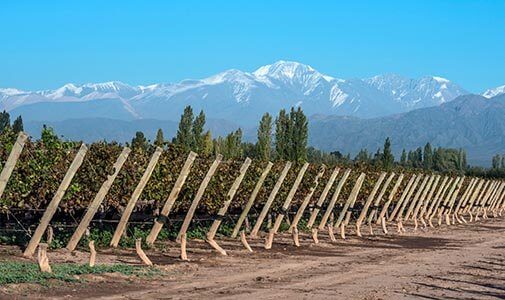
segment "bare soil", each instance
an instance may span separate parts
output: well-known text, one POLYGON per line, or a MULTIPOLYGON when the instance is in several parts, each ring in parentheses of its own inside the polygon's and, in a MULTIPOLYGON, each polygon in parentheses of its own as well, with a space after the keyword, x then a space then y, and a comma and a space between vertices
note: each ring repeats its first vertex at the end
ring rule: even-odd
MULTIPOLYGON (((412 226, 406 226, 408 233, 383 235, 376 227, 377 236, 365 235, 362 239, 349 233, 346 239, 332 244, 326 234, 319 233, 320 244, 315 245, 308 234, 301 234, 301 247, 295 247, 289 234, 276 235, 272 250, 263 249, 263 239, 249 240, 255 253, 248 253, 237 240, 218 239, 219 244, 228 251, 228 256, 221 256, 203 241, 194 240, 188 241, 189 262, 183 262, 178 257, 179 253, 178 244, 171 242, 159 245, 163 250, 147 250, 147 254, 158 267, 166 271, 166 275, 161 278, 133 278, 115 274, 82 276, 85 282, 78 283, 52 282, 48 287, 30 284, 0 286, 0 298, 11 299, 21 298, 116 299, 205 299, 212 298, 235 299, 278 299, 282 298, 303 299, 505 299, 505 221, 502 217, 464 225, 443 226, 425 231, 420 230, 413 232, 412 226)), ((97 263, 113 263, 118 262, 136 264, 140 262, 133 249, 121 250, 102 249, 98 252, 97 263)), ((63 250, 49 252, 50 262, 68 262, 85 263, 89 257, 87 252, 67 253, 63 250)), ((0 249, 0 259, 23 260, 20 248, 4 247, 0 249)))

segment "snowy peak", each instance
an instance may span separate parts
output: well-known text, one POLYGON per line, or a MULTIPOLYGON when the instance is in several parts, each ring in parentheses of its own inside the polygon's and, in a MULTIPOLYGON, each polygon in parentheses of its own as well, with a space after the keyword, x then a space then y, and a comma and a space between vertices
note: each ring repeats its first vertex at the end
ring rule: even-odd
POLYGON ((430 76, 423 77, 419 79, 413 79, 393 74, 385 74, 366 79, 365 81, 385 94, 391 97, 402 106, 405 110, 438 105, 450 101, 461 95, 469 93, 456 84, 442 77, 430 76))
POLYGON ((486 90, 482 95, 487 98, 490 98, 504 94, 505 94, 505 85, 504 85, 491 89, 486 90))

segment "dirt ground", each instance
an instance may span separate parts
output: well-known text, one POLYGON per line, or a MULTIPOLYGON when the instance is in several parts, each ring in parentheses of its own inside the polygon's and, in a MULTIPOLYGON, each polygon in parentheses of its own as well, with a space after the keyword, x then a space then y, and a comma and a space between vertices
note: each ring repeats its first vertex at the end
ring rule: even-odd
MULTIPOLYGON (((294 247, 288 234, 277 235, 272 250, 264 250, 262 239, 250 240, 254 253, 247 253, 238 241, 227 239, 218 241, 228 252, 228 256, 218 255, 204 241, 188 241, 188 255, 191 262, 183 262, 178 259, 179 251, 175 243, 164 244, 165 251, 147 251, 148 257, 168 274, 162 278, 130 278, 116 274, 85 276, 86 283, 66 283, 56 282, 47 287, 35 285, 11 285, 0 287, 0 298, 11 299, 21 298, 110 299, 183 299, 190 298, 205 299, 212 298, 235 299, 277 299, 281 298, 302 299, 493 299, 505 299, 505 219, 497 218, 466 225, 447 226, 414 233, 412 227, 406 225, 407 233, 402 235, 393 234, 358 237, 349 233, 346 240, 331 243, 327 235, 320 233, 320 244, 314 245, 307 233, 301 236, 301 248, 294 247)), ((105 249, 98 252, 97 263, 123 262, 138 264, 139 260, 133 250, 111 250, 105 249)), ((62 250, 49 253, 50 262, 86 262, 88 255, 85 251, 69 254, 62 250)), ((22 260, 20 248, 3 248, 0 257, 22 260)))

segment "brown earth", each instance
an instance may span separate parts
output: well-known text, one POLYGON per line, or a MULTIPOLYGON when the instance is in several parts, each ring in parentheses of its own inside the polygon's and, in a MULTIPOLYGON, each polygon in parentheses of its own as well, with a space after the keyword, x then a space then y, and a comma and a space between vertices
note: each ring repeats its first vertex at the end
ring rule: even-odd
MULTIPOLYGON (((167 272, 163 278, 130 278, 115 274, 82 276, 87 280, 82 283, 70 283, 54 282, 48 286, 28 285, 11 285, 0 287, 0 298, 48 298, 159 299, 214 298, 243 299, 277 299, 281 298, 304 299, 471 299, 505 299, 505 219, 498 218, 465 225, 457 225, 415 232, 408 225, 406 234, 374 235, 361 238, 349 234, 347 238, 331 244, 326 234, 320 234, 320 244, 314 245, 307 233, 301 236, 301 247, 295 248, 288 234, 277 235, 272 250, 262 249, 263 240, 249 240, 255 252, 251 254, 245 251, 239 242, 229 239, 217 241, 229 252, 228 256, 220 256, 202 241, 188 241, 188 254, 190 262, 179 261, 177 244, 171 242, 160 246, 166 250, 146 251, 152 262, 167 272)), ((140 263, 134 250, 104 250, 99 251, 96 263, 140 263)), ((62 250, 49 252, 50 262, 86 262, 88 254, 84 252, 69 254, 62 250)), ((20 249, 3 247, 0 253, 1 258, 22 260, 20 249)))

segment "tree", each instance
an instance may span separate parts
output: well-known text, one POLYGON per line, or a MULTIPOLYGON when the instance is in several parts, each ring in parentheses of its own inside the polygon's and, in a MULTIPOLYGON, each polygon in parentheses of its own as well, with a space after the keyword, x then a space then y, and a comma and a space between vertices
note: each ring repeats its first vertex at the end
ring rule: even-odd
POLYGON ((404 166, 407 164, 407 154, 405 149, 403 149, 402 152, 400 160, 400 164, 404 166))
POLYGON ((395 159, 391 149, 391 142, 389 137, 385 139, 384 148, 382 156, 382 164, 385 169, 389 170, 393 167, 394 161, 395 159))
POLYGON ((502 166, 501 165, 502 160, 500 155, 498 154, 496 154, 496 155, 492 157, 492 168, 494 169, 498 169, 502 166))
POLYGON ((202 154, 206 156, 210 155, 212 153, 213 149, 213 142, 212 138, 211 133, 212 132, 208 131, 204 134, 203 145, 203 147, 201 151, 202 154))
POLYGON ((204 128, 206 120, 205 114, 204 113, 202 109, 199 114, 195 119, 192 126, 193 143, 192 148, 195 152, 201 153, 203 149, 204 145, 204 128))
POLYGON ((51 127, 47 127, 44 123, 41 133, 41 140, 46 147, 55 147, 57 148, 60 144, 59 138, 51 127))
POLYGON ((0 113, 0 133, 4 131, 6 129, 10 128, 10 117, 9 113, 4 110, 4 111, 0 113))
POLYGON ((423 164, 425 169, 432 169, 433 167, 433 151, 430 143, 429 142, 425 145, 424 149, 423 160, 423 164))
POLYGON ((276 119, 275 147, 277 156, 279 159, 290 160, 290 153, 289 153, 291 137, 290 136, 290 121, 286 112, 283 108, 279 113, 278 117, 276 119))
POLYGON ((156 138, 154 144, 155 146, 159 147, 163 147, 165 144, 164 135, 162 130, 161 128, 157 130, 156 138))
POLYGON ((290 120, 290 125, 288 128, 292 129, 289 131, 291 138, 291 160, 299 162, 303 162, 307 160, 307 152, 308 130, 308 123, 307 118, 300 107, 299 106, 297 110, 291 107, 290 120))
POLYGON ((14 132, 14 133, 18 133, 24 130, 23 121, 21 116, 18 116, 13 123, 12 128, 14 132))
POLYGON ((179 125, 176 136, 173 140, 173 143, 182 147, 184 151, 191 151, 193 144, 193 133, 192 129, 193 125, 193 111, 191 106, 186 106, 180 120, 179 125))
POLYGON ((131 146, 133 150, 145 150, 148 148, 149 144, 143 132, 141 131, 137 131, 134 138, 133 138, 131 142, 131 146))
POLYGON ((355 162, 366 163, 370 163, 371 161, 371 159, 367 149, 364 148, 359 151, 354 160, 355 162))
POLYGON ((262 160, 266 161, 270 160, 271 153, 271 149, 272 123, 272 118, 269 113, 265 113, 262 117, 258 128, 256 149, 257 157, 262 160))

